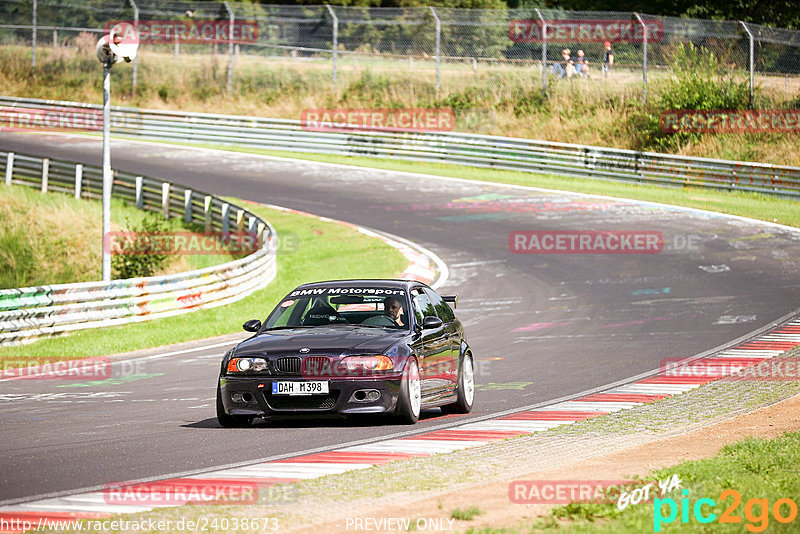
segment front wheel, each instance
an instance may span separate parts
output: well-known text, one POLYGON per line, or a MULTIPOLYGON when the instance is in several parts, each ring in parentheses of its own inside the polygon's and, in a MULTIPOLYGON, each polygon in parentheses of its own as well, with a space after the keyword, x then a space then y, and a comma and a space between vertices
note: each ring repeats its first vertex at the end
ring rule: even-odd
POLYGON ((221 392, 219 384, 217 388, 216 409, 217 419, 220 425, 225 428, 238 427, 244 427, 249 426, 252 422, 254 416, 234 415, 230 415, 226 413, 222 401, 221 392))
POLYGON ((421 405, 421 389, 418 365, 416 359, 410 358, 406 364, 395 414, 402 423, 409 424, 413 424, 417 422, 419 418, 421 405))
POLYGON ((471 353, 466 353, 463 359, 458 379, 458 384, 456 389, 457 399, 455 403, 441 407, 444 413, 450 413, 465 414, 470 412, 473 404, 475 387, 474 382, 474 374, 473 361, 471 353))

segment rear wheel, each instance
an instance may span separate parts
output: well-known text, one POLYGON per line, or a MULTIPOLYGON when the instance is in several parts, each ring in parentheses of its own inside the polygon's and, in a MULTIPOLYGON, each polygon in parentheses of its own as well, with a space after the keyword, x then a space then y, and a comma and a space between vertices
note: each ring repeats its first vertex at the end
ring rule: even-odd
POLYGON ((419 418, 421 406, 421 389, 418 365, 416 359, 412 358, 407 362, 403 376, 399 398, 395 413, 397 417, 402 423, 409 424, 413 424, 417 422, 419 418))
POLYGON ((230 415, 226 413, 222 402, 221 391, 218 384, 217 390, 216 407, 217 419, 220 425, 227 428, 234 427, 242 427, 249 426, 252 422, 254 416, 234 415, 230 415))
POLYGON ((471 353, 466 353, 463 359, 458 379, 458 384, 456 389, 457 399, 455 403, 441 407, 444 413, 452 413, 465 414, 471 411, 474 398, 474 374, 473 361, 471 353))

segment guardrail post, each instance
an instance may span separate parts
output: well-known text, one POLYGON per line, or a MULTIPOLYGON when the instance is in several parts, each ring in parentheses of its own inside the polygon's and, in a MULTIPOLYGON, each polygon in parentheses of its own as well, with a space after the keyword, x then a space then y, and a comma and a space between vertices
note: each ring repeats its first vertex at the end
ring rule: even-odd
POLYGON ((754 105, 754 38, 746 23, 742 21, 739 21, 749 39, 749 58, 748 60, 750 98, 750 108, 752 109, 754 105))
POLYGON ((542 65, 542 88, 543 94, 546 94, 547 88, 547 40, 546 36, 547 28, 547 23, 537 7, 535 10, 542 24, 542 49, 541 51, 542 57, 541 61, 542 65))
POLYGON ((163 216, 167 219, 171 218, 170 217, 170 183, 164 182, 162 185, 162 198, 161 200, 163 216))
POLYGON ((234 55, 234 45, 233 38, 235 18, 234 13, 227 1, 225 1, 224 6, 228 13, 229 17, 228 45, 228 58, 227 81, 227 93, 232 93, 232 83, 234 55))
POLYGON ((32 13, 32 68, 36 68, 36 54, 37 32, 37 0, 33 0, 32 13))
MULTIPOLYGON (((135 92, 136 87, 137 83, 138 65, 138 59, 136 56, 133 60, 132 88, 132 92, 136 93, 135 92)), ((139 12, 138 7, 134 0, 128 0, 133 9, 134 13, 134 26, 138 32, 139 12)))
POLYGON ((440 55, 441 33, 441 22, 435 10, 432 6, 429 6, 430 11, 434 18, 435 22, 435 29, 436 33, 435 38, 435 64, 436 68, 435 87, 436 93, 438 94, 440 87, 440 55))
POLYGON ((47 193, 48 188, 49 170, 49 158, 43 158, 42 163, 41 186, 41 193, 47 193))
POLYGON ((56 28, 54 28, 53 31, 52 35, 53 41, 53 48, 57 48, 58 37, 58 33, 56 28))
POLYGON ((143 176, 135 176, 135 191, 136 207, 138 210, 142 210, 144 206, 143 191, 143 176))
POLYGON ((206 233, 211 232, 212 225, 211 216, 212 218, 212 213, 211 209, 213 196, 206 195, 204 199, 204 229, 206 233))
POLYGON ((76 199, 81 199, 82 188, 83 164, 76 164, 75 169, 75 190, 74 195, 76 199))
POLYGON ((7 155, 5 178, 5 184, 9 187, 12 183, 13 172, 14 162, 14 153, 10 151, 7 155))
POLYGON ((184 222, 189 225, 192 221, 192 190, 187 188, 184 192, 184 222))
POLYGON ((229 232, 230 225, 229 216, 230 205, 227 203, 223 203, 221 209, 221 229, 223 236, 223 242, 227 242, 227 236, 226 236, 229 232))
POLYGON ((338 44, 338 18, 330 5, 326 4, 326 7, 332 19, 332 73, 333 83, 335 87, 337 83, 337 66, 338 44))
POLYGON ((647 26, 641 17, 638 13, 634 12, 635 17, 636 17, 643 28, 643 99, 644 103, 648 102, 647 101, 647 68, 648 46, 648 31, 647 26))
POLYGON ((236 219, 237 231, 242 232, 244 228, 244 217, 245 213, 244 210, 240 209, 237 212, 236 219))
POLYGON ((179 34, 175 33, 174 38, 174 60, 178 62, 179 56, 179 40, 178 35, 179 34))
POLYGON ((248 228, 248 232, 252 233, 256 230, 257 220, 255 216, 250 214, 249 219, 248 228))

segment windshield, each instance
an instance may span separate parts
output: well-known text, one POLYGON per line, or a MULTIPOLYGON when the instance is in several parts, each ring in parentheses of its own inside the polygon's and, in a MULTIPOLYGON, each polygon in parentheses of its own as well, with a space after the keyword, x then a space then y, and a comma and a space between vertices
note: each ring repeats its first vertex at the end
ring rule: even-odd
POLYGON ((366 327, 404 329, 409 329, 407 297, 403 289, 366 287, 338 288, 318 288, 293 291, 274 309, 264 324, 264 330, 283 328, 308 327, 338 325, 354 325, 366 327))

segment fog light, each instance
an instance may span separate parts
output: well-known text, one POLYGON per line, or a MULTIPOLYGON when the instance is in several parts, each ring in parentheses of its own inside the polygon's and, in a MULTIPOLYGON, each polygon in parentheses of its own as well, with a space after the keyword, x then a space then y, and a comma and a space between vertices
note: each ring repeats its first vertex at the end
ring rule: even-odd
POLYGON ((371 390, 367 392, 366 396, 366 400, 371 401, 375 401, 379 399, 380 395, 379 391, 375 390, 371 390))
POLYGON ((241 403, 243 402, 243 398, 242 393, 236 392, 235 392, 231 394, 231 400, 236 403, 241 403))

